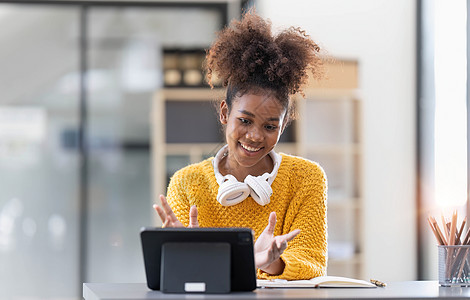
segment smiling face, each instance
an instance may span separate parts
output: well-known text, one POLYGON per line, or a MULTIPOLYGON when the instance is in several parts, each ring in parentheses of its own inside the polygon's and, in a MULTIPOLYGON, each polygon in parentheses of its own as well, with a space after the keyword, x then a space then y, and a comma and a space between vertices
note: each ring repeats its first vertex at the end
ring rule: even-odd
POLYGON ((286 110, 278 100, 271 96, 251 94, 245 94, 240 97, 234 97, 230 111, 225 101, 221 102, 220 119, 221 123, 227 126, 225 133, 228 146, 228 157, 221 169, 233 175, 242 181, 247 174, 256 176, 261 175, 265 172, 271 172, 273 164, 271 158, 267 155, 276 145, 285 126, 285 120, 286 110))

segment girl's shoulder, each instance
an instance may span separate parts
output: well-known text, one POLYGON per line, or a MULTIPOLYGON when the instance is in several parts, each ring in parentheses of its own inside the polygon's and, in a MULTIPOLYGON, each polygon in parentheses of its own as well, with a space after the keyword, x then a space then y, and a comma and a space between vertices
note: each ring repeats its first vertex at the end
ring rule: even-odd
POLYGON ((287 154, 281 153, 282 157, 282 161, 278 173, 281 176, 279 177, 284 179, 289 180, 290 184, 296 188, 301 189, 311 189, 312 186, 316 186, 320 189, 325 189, 327 185, 327 176, 323 168, 316 162, 303 157, 296 156, 287 154))

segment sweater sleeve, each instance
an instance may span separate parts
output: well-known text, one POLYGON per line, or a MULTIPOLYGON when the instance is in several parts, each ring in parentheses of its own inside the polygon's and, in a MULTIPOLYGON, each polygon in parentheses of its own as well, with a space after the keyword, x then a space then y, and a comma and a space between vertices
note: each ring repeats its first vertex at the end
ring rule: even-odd
POLYGON ((167 191, 167 200, 170 206, 178 219, 186 228, 189 224, 189 216, 190 206, 191 206, 188 193, 188 173, 186 169, 181 169, 174 174, 171 179, 167 191))
POLYGON ((315 277, 326 275, 327 257, 327 217, 326 213, 327 187, 327 181, 326 176, 322 168, 315 163, 310 162, 306 162, 308 166, 292 173, 293 178, 301 178, 304 180, 295 180, 301 184, 296 187, 290 207, 283 224, 283 235, 295 229, 300 229, 301 233, 295 238, 289 242, 288 247, 281 256, 285 264, 284 272, 278 276, 273 276, 258 270, 258 278, 271 279, 279 278, 291 280, 309 279, 315 277))

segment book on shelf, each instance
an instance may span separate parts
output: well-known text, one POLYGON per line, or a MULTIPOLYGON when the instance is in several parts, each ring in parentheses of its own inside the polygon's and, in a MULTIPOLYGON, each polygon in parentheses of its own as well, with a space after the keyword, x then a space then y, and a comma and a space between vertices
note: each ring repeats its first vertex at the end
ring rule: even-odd
POLYGON ((318 288, 322 287, 337 288, 373 288, 378 286, 368 281, 358 279, 336 276, 321 276, 306 280, 289 280, 277 279, 271 280, 257 279, 257 286, 261 288, 318 288))

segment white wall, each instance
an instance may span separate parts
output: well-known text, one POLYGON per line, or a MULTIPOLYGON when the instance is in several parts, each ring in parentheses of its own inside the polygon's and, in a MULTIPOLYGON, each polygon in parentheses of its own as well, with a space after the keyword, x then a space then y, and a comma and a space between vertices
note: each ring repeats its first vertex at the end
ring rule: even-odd
POLYGON ((402 0, 256 0, 256 8, 258 13, 271 19, 275 27, 299 26, 306 30, 328 53, 335 57, 358 60, 360 72, 360 89, 363 105, 364 169, 364 196, 365 200, 364 223, 365 249, 366 263, 364 272, 365 278, 376 278, 389 281, 416 279, 417 268, 416 235, 416 198, 415 194, 416 184, 415 158, 416 148, 416 127, 415 98, 416 1, 402 0))

